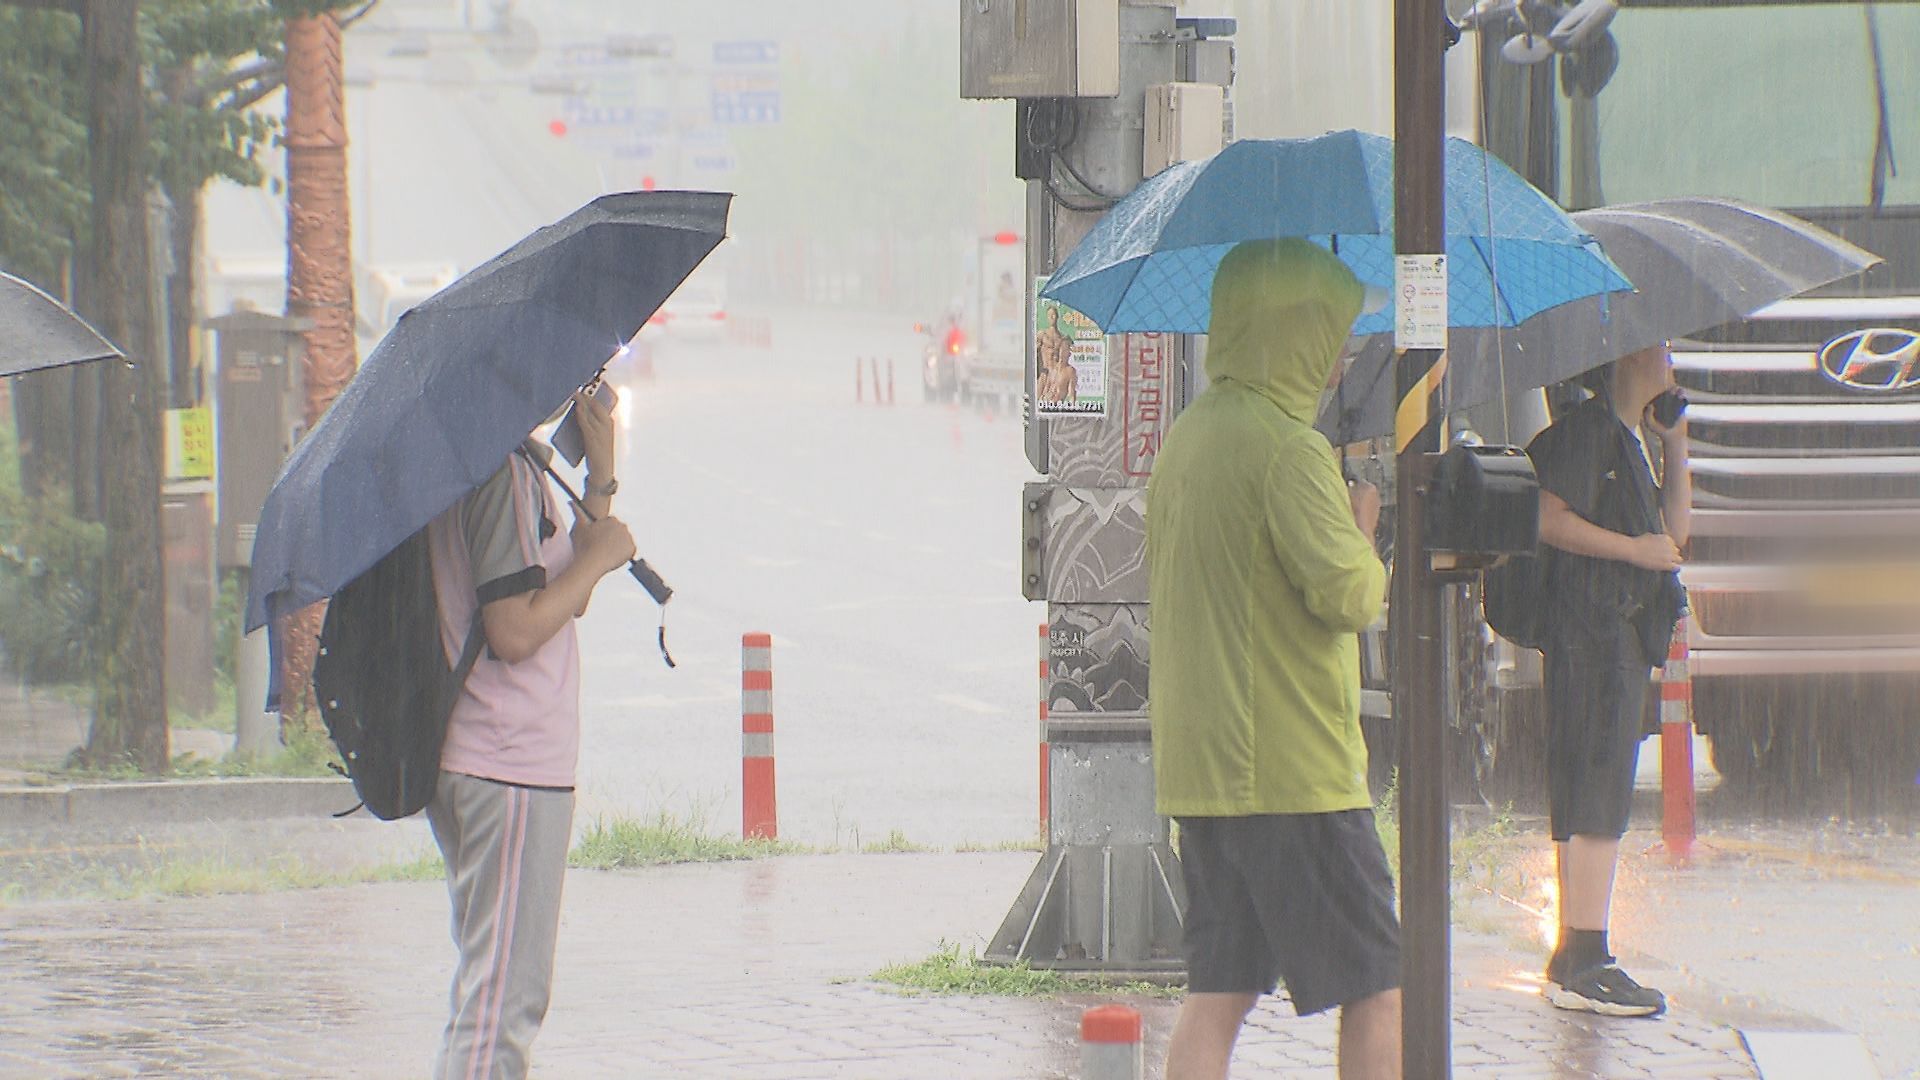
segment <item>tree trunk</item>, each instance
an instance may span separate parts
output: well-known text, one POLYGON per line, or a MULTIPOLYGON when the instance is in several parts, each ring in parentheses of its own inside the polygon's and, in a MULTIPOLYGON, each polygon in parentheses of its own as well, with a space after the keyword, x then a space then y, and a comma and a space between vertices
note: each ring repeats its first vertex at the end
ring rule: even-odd
MULTIPOLYGON (((357 368, 357 343, 354 332, 342 37, 336 16, 331 14, 290 19, 287 25, 285 143, 287 151, 289 257, 287 315, 313 321, 305 336, 305 421, 311 431, 357 368)), ((321 604, 289 617, 283 625, 283 715, 293 720, 311 711, 311 673, 325 608, 321 604)))
POLYGON ((191 187, 169 183, 165 191, 173 207, 170 232, 173 261, 169 276, 168 319, 172 345, 167 398, 170 408, 190 408, 202 403, 201 352, 196 320, 200 259, 199 234, 203 210, 204 184, 191 187))
MULTIPOLYGON (((199 354, 196 322, 199 267, 199 227, 202 216, 202 199, 206 184, 192 167, 161 170, 160 185, 170 206, 167 241, 170 264, 166 269, 166 339, 170 344, 166 377, 166 407, 187 408, 200 404, 199 354)), ((194 104, 194 85, 199 72, 196 63, 189 62, 159 72, 158 81, 166 101, 175 105, 194 104)))
POLYGON ((159 523, 159 374, 151 362, 155 331, 151 320, 147 220, 146 122, 138 45, 138 0, 87 0, 83 17, 87 72, 94 281, 89 303, 94 323, 128 352, 128 362, 95 365, 99 370, 100 447, 108 541, 101 605, 103 613, 98 711, 85 753, 95 766, 132 761, 148 772, 164 772, 169 762, 164 683, 162 572, 159 523))

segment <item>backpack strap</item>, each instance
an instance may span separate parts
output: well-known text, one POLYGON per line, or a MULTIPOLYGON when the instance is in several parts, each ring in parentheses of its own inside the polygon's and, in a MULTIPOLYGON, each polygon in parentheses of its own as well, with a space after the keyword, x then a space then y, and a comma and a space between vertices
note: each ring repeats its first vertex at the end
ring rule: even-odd
POLYGON ((478 658, 485 641, 482 612, 476 610, 460 659, 452 674, 450 692, 456 696, 463 687, 478 658))

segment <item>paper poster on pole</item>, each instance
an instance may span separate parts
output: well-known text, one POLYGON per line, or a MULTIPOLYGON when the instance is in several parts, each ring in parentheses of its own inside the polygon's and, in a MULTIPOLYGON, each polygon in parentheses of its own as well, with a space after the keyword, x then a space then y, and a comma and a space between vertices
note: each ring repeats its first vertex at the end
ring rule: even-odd
POLYGON ((1394 326, 1396 350, 1429 349, 1445 349, 1447 345, 1448 298, 1447 293, 1446 256, 1442 254, 1396 255, 1394 326))
POLYGON ((215 475, 212 414, 210 407, 167 409, 164 414, 165 432, 165 478, 171 480, 211 480, 215 475))
POLYGON ((1106 416, 1107 337, 1092 320, 1069 306, 1039 296, 1048 279, 1037 276, 1034 283, 1034 309, 1035 415, 1041 417, 1106 416))

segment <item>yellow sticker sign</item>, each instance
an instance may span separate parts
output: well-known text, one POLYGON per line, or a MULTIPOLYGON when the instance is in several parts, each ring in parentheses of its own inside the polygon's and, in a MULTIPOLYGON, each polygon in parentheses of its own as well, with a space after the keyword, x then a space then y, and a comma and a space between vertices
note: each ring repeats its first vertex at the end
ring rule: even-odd
POLYGON ((212 411, 208 407, 166 410, 165 475, 168 480, 210 480, 214 477, 215 463, 212 411))

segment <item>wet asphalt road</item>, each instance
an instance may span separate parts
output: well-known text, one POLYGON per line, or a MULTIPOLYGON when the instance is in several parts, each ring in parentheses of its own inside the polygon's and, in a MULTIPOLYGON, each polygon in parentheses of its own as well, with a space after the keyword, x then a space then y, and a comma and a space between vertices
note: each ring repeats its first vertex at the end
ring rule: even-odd
POLYGON ((631 428, 614 511, 632 525, 641 551, 678 591, 669 607, 668 639, 679 668, 668 671, 655 650, 657 608, 630 580, 608 580, 580 625, 584 661, 583 812, 648 812, 662 805, 724 829, 737 828, 740 805, 740 637, 751 630, 773 634, 780 832, 811 843, 866 843, 897 830, 914 842, 948 845, 1026 839, 1037 831, 1035 630, 1045 612, 1018 594, 1019 486, 1032 475, 1021 453, 1018 420, 920 402, 912 321, 789 313, 776 321, 771 349, 666 340, 656 353, 653 379, 627 381, 631 428), (893 407, 875 405, 870 381, 855 402, 855 364, 861 355, 895 359, 893 407))

